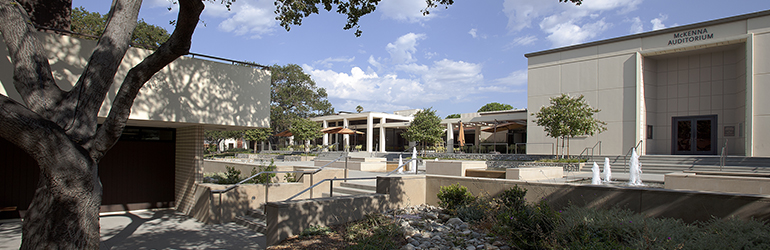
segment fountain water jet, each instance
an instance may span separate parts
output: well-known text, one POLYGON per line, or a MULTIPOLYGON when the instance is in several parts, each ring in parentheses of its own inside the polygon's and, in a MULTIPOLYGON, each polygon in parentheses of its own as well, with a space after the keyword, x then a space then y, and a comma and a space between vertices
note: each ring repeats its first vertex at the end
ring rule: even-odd
POLYGON ((604 168, 604 182, 611 182, 611 170, 609 158, 605 157, 604 168))
POLYGON ((641 175, 642 171, 641 170, 641 164, 639 161, 639 156, 636 152, 634 148, 632 151, 631 158, 629 161, 629 185, 634 186, 642 186, 641 175))
POLYGON ((593 176, 592 177, 592 183, 593 185, 597 185, 601 184, 600 172, 598 164, 595 162, 593 163, 592 172, 593 176))
MULTIPOLYGON (((402 166, 403 164, 403 160, 401 155, 399 153, 399 159, 398 166, 402 166)), ((403 172, 404 167, 402 167, 398 169, 398 173, 400 174, 404 173, 403 172)))

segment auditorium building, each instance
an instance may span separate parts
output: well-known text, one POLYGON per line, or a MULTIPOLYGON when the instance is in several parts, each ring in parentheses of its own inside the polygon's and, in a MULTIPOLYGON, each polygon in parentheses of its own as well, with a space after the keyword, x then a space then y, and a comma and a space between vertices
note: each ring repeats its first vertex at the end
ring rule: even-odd
POLYGON ((556 140, 547 136, 541 127, 535 125, 531 115, 549 104, 549 99, 564 93, 574 96, 583 95, 590 105, 601 110, 596 116, 607 124, 607 130, 595 136, 574 138, 569 141, 571 151, 600 147, 601 155, 624 155, 633 147, 637 147, 640 154, 673 155, 719 155, 723 148, 731 155, 770 157, 770 70, 770 10, 753 13, 615 38, 526 54, 528 61, 528 100, 527 153, 532 154, 549 154, 556 140))

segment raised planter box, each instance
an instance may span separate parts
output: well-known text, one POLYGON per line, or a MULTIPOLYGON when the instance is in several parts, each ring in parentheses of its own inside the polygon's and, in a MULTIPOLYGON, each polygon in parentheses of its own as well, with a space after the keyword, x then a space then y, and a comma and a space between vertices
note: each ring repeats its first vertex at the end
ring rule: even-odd
POLYGON ((585 163, 567 163, 547 162, 530 162, 526 163, 520 164, 520 167, 524 168, 537 167, 560 167, 566 172, 575 172, 580 171, 585 167, 585 163))
POLYGON ((443 160, 436 161, 428 160, 423 162, 425 162, 426 174, 442 175, 461 176, 466 176, 466 169, 486 169, 486 162, 482 161, 441 161, 443 160))
POLYGON ((510 168, 506 169, 506 179, 529 181, 545 180, 552 179, 563 178, 564 174, 564 171, 562 167, 525 167, 523 168, 510 168))

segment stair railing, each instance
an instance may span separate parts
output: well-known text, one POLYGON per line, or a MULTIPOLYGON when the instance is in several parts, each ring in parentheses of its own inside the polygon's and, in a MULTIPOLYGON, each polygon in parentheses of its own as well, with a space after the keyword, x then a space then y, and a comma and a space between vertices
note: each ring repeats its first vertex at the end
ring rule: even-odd
POLYGON ((630 160, 630 155, 632 151, 632 150, 636 150, 638 153, 638 148, 643 144, 643 140, 640 140, 636 145, 628 150, 624 157, 625 161, 624 168, 625 171, 626 169, 626 173, 629 173, 630 169, 628 169, 628 164, 630 160))
POLYGON ((726 163, 726 159, 728 154, 728 139, 725 139, 725 141, 723 147, 721 148, 720 163, 720 171, 723 171, 723 167, 724 167, 726 163))
MULTIPOLYGON (((333 195, 333 186, 334 188, 333 181, 343 181, 347 182, 349 180, 366 180, 375 179, 378 177, 369 177, 343 178, 339 178, 333 177, 335 178, 324 179, 313 185, 301 191, 287 199, 284 201, 289 201, 309 191, 311 192, 311 199, 312 197, 312 190, 316 187, 325 182, 328 181, 330 182, 330 191, 329 193, 331 198, 333 195)), ((412 158, 400 165, 395 169, 384 176, 388 176, 398 171, 411 162, 421 158, 412 158)))
MULTIPOLYGON (((222 217, 222 195, 227 192, 228 192, 260 175, 265 174, 290 173, 301 173, 303 177, 306 173, 310 175, 310 184, 313 185, 313 175, 323 170, 327 166, 328 166, 344 157, 347 159, 347 152, 339 157, 332 161, 313 171, 302 170, 288 171, 262 171, 251 176, 243 180, 224 189, 218 190, 211 190, 211 199, 215 193, 219 195, 219 204, 218 202, 219 209, 219 213, 220 223, 222 223, 221 219, 222 217)), ((268 191, 269 183, 264 185, 265 187, 265 203, 269 202, 268 201, 268 191)), ((312 189, 310 194, 311 198, 313 194, 312 189)))
POLYGON ((591 147, 587 147, 579 154, 578 158, 582 158, 584 153, 586 153, 586 157, 588 152, 589 150, 592 158, 593 158, 595 150, 595 149, 598 145, 599 149, 599 155, 601 155, 601 141, 598 141, 595 145, 591 147))
MULTIPOLYGON (((359 180, 369 180, 378 178, 376 177, 364 177, 342 178, 338 178, 334 178, 324 179, 305 189, 292 196, 285 200, 283 201, 290 201, 306 192, 310 191, 311 193, 312 194, 312 190, 323 183, 329 181, 330 183, 330 197, 333 196, 333 181, 338 181, 359 180)), ((312 195, 311 196, 312 199, 312 195)))

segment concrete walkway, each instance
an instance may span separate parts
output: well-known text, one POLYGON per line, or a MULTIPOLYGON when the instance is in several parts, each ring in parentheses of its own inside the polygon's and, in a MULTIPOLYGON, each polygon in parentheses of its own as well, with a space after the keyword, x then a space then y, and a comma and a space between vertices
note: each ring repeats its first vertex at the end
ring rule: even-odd
MULTIPOLYGON (((100 217, 101 233, 101 249, 264 249, 266 245, 266 239, 263 235, 233 223, 218 225, 206 225, 197 221, 174 210, 159 210, 157 211, 143 211, 105 215, 100 217)), ((0 222, 0 249, 18 249, 21 243, 21 222, 16 220, 0 222)))

